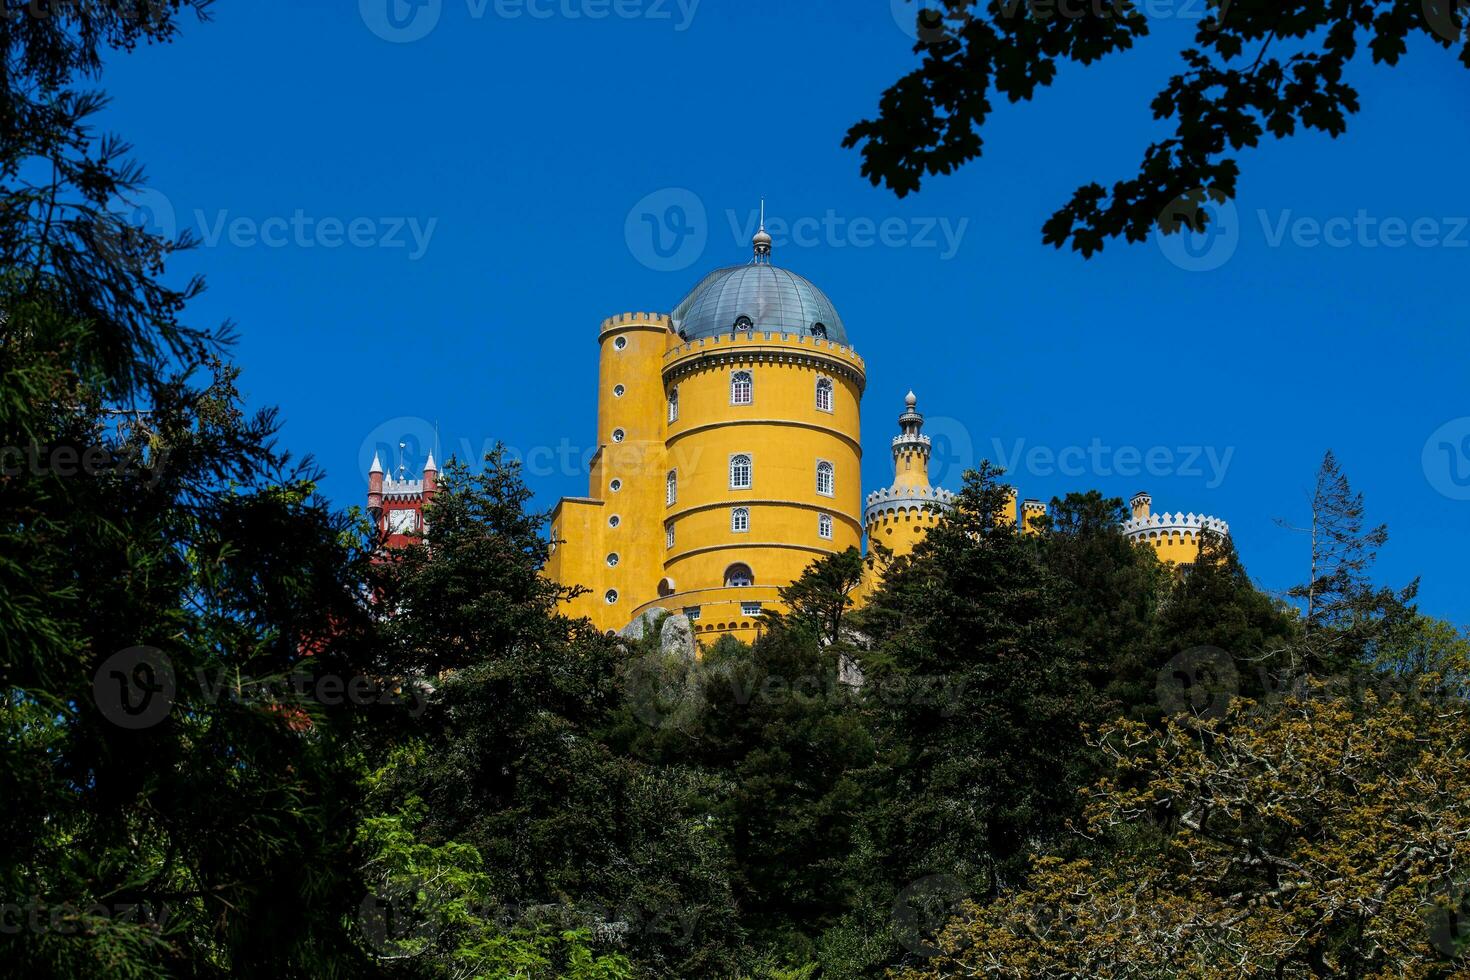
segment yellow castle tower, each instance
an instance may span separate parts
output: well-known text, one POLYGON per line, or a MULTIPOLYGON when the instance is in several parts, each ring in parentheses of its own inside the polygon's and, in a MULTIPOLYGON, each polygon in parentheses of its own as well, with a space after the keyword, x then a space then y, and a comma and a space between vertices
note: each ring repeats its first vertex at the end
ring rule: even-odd
MULTIPOLYGON (((750 263, 717 269, 706 276, 668 313, 626 313, 604 320, 599 331, 598 449, 592 460, 587 497, 563 498, 553 510, 548 577, 589 590, 570 604, 569 615, 587 617, 601 629, 638 631, 654 616, 668 613, 700 644, 726 634, 754 640, 765 612, 780 609, 779 592, 822 555, 877 543, 896 555, 907 554, 955 502, 951 491, 930 484, 931 441, 911 390, 892 439, 893 483, 863 498, 860 488, 860 406, 867 376, 836 309, 817 285, 771 262, 771 239, 761 222, 750 263)), ((1137 494, 1123 530, 1131 539, 1153 546, 1161 560, 1186 567, 1195 561, 1203 529, 1229 534, 1225 522, 1198 514, 1152 515, 1148 494, 1137 494)), ((1000 517, 1033 534, 1046 505, 1028 498, 1017 508, 1014 489, 1000 517)), ((859 604, 875 589, 881 568, 858 591, 859 604)))
POLYGON ((894 479, 890 487, 868 494, 863 523, 870 543, 879 543, 897 556, 909 553, 941 514, 952 507, 953 495, 950 491, 930 486, 928 467, 932 449, 930 437, 922 434, 923 416, 917 410, 917 398, 911 390, 905 398, 905 410, 898 418, 900 433, 892 439, 894 479))
POLYGON ((826 295, 811 282, 771 263, 771 240, 761 223, 750 264, 716 269, 697 284, 669 315, 630 312, 604 321, 599 335, 600 355, 598 440, 587 498, 564 498, 551 514, 553 550, 546 572, 554 579, 590 588, 568 611, 615 630, 655 609, 686 615, 700 641, 728 631, 752 639, 765 609, 778 607, 778 590, 796 579, 817 557, 861 546, 860 403, 865 384, 865 365, 849 344, 842 320, 826 295))

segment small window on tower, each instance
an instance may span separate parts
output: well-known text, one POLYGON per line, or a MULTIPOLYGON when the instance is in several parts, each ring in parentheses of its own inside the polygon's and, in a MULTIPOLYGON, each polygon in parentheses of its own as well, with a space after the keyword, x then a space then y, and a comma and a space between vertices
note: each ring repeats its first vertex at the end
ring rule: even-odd
POLYGON ((727 567, 724 578, 725 587, 749 587, 754 584, 752 571, 747 564, 737 563, 727 567))
POLYGON ((665 528, 666 534, 666 548, 673 549, 675 542, 675 533, 674 522, 667 523, 665 528))
POLYGON ((824 539, 832 539, 833 535, 833 521, 830 514, 823 513, 819 515, 819 536, 824 539))
POLYGON ((666 505, 673 505, 677 499, 677 470, 672 470, 667 473, 666 480, 666 505))
POLYGON ((614 396, 620 398, 625 394, 625 388, 622 384, 614 385, 613 392, 614 396))
POLYGON ((752 457, 746 454, 738 454, 730 457, 730 489, 750 489, 752 485, 752 457))
POLYGON ((834 469, 832 463, 825 461, 819 461, 816 472, 816 487, 817 493, 826 496, 833 496, 835 484, 834 469))
POLYGON ((816 387, 816 406, 819 411, 833 412, 833 401, 834 387, 831 379, 823 377, 818 379, 816 387))
POLYGON ((741 507, 732 509, 731 514, 731 531, 735 533, 743 533, 749 531, 749 524, 750 514, 747 508, 741 507))
POLYGON ((679 416, 678 387, 672 387, 669 391, 667 407, 667 421, 671 423, 677 420, 679 416))
POLYGON ((731 373, 731 405, 750 405, 753 400, 753 381, 751 372, 742 370, 731 373))

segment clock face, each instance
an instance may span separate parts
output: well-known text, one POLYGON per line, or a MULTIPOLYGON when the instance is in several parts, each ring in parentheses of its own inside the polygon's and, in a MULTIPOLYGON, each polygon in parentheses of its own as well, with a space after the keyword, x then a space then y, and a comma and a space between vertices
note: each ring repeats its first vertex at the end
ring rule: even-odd
POLYGON ((397 510, 390 512, 389 519, 390 531, 395 534, 412 534, 416 528, 416 512, 412 510, 397 510))

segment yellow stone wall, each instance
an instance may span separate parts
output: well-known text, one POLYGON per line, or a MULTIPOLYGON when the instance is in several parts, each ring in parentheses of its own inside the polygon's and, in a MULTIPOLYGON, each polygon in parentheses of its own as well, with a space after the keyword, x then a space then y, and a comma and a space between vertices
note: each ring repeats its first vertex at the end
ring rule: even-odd
MULTIPOLYGON (((553 548, 546 574, 558 581, 588 588, 566 610, 608 630, 619 630, 648 609, 698 610, 694 633, 702 644, 729 632, 748 642, 757 636, 762 619, 742 606, 759 602, 764 610, 782 610, 777 590, 798 578, 813 560, 869 542, 906 555, 942 517, 951 495, 929 484, 929 448, 911 392, 893 445, 894 483, 864 499, 861 489, 860 405, 865 383, 865 364, 849 347, 825 339, 756 330, 684 342, 663 314, 627 313, 604 320, 599 333, 598 450, 592 461, 587 498, 564 498, 552 513, 553 548), (738 453, 752 457, 750 487, 731 488, 730 461, 738 453), (731 377, 737 370, 751 373, 753 389, 749 404, 732 404, 731 377), (737 561, 753 571, 753 586, 726 586, 726 570, 737 561), (830 497, 817 491, 817 462, 831 462, 835 485, 830 497), (817 381, 830 378, 834 392, 830 411, 818 408, 817 381), (749 509, 748 530, 735 531, 730 521, 732 507, 749 509), (833 519, 830 539, 818 533, 823 513, 833 519), (667 500, 668 473, 676 473, 676 497, 667 500), (670 418, 670 396, 677 397, 678 414, 670 418)), ((1201 527, 1229 533, 1223 522, 1197 514, 1153 515, 1147 493, 1130 500, 1129 538, 1152 545, 1161 561, 1187 566, 1197 560, 1201 527)), ((1014 488, 999 518, 1034 533, 1029 520, 1045 513, 1045 505, 1030 499, 1018 507, 1014 488)), ((881 569, 869 575, 855 596, 860 606, 879 584, 881 569)))
POLYGON ((730 630, 748 641, 759 627, 758 617, 741 612, 742 602, 780 609, 776 589, 795 580, 816 557, 862 545, 860 405, 865 378, 863 362, 849 347, 810 336, 754 331, 684 342, 661 314, 631 313, 604 320, 600 333, 598 452, 593 462, 587 500, 566 499, 554 510, 551 523, 558 539, 546 573, 558 581, 580 583, 592 590, 567 609, 605 629, 618 630, 647 608, 701 609, 695 630, 701 641, 730 630), (750 488, 731 488, 730 461, 737 453, 752 457, 750 488), (752 374, 750 404, 731 404, 731 375, 738 370, 752 374), (725 587, 725 571, 737 561, 752 569, 754 586, 725 587), (817 466, 822 461, 833 464, 833 494, 818 493, 817 466), (822 377, 833 382, 832 409, 818 408, 817 383, 822 377), (749 510, 748 531, 732 531, 731 509, 749 510), (832 517, 831 538, 819 534, 822 514, 832 517), (676 499, 667 501, 666 479, 676 473, 676 499), (677 392, 678 417, 669 419, 669 397, 677 392), (667 547, 667 529, 673 529, 674 545, 667 547))

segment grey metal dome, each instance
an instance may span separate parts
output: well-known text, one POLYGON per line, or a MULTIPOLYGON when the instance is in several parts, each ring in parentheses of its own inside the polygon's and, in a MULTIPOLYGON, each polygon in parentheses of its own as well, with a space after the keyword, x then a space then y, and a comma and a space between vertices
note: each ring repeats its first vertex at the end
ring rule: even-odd
POLYGON ((689 292, 673 311, 671 318, 675 330, 688 340, 727 334, 739 329, 812 335, 824 332, 828 339, 843 345, 849 344, 842 321, 830 300, 819 288, 802 276, 766 263, 757 263, 720 268, 710 273, 689 292), (737 317, 749 317, 752 325, 736 327, 737 317))

